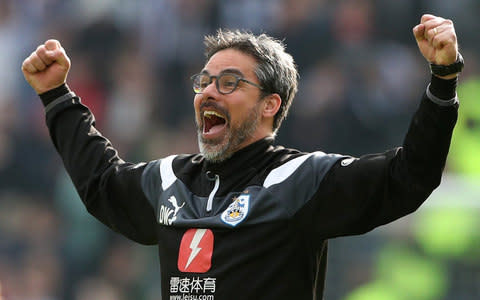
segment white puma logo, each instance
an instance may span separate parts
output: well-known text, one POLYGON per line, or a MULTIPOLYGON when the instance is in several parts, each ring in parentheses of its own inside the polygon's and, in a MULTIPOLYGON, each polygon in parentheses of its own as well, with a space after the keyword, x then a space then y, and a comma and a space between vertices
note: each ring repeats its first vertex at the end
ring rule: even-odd
POLYGON ((173 196, 171 196, 168 200, 174 207, 174 217, 175 219, 178 212, 185 204, 185 202, 180 206, 178 206, 177 201, 177 199, 173 196))
POLYGON ((163 205, 161 205, 159 213, 159 222, 162 224, 167 225, 171 225, 177 218, 177 214, 181 208, 185 205, 185 201, 181 206, 178 205, 177 200, 174 196, 171 196, 168 200, 172 205, 174 208, 173 210, 163 205))

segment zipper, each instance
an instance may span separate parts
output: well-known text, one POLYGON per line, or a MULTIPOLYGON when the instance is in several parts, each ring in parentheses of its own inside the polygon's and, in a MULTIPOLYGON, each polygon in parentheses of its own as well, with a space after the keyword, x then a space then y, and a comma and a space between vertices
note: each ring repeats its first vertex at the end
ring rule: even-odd
POLYGON ((207 202, 206 212, 210 212, 212 211, 213 201, 214 198, 216 193, 218 190, 220 182, 219 176, 216 173, 212 178, 212 172, 208 171, 206 174, 207 179, 211 181, 215 181, 214 187, 210 193, 207 202))

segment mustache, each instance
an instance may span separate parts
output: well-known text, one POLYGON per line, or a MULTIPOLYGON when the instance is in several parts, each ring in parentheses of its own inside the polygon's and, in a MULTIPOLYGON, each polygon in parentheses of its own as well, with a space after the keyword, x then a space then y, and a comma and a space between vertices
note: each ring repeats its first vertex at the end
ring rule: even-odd
POLYGON ((200 112, 207 108, 216 110, 217 111, 221 113, 225 117, 227 121, 230 121, 230 115, 228 111, 224 108, 217 104, 216 101, 208 100, 200 104, 199 110, 200 112))

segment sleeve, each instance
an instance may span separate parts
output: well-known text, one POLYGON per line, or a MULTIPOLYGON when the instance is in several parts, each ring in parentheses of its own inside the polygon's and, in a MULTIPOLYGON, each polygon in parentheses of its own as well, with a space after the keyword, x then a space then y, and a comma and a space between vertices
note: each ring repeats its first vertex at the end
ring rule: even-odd
POLYGON ((63 160, 64 165, 88 211, 100 221, 115 231, 137 242, 144 244, 156 244, 156 225, 153 207, 143 192, 141 180, 146 163, 134 164, 125 162, 120 158, 110 142, 95 128, 95 119, 89 109, 81 103, 80 99, 64 85, 61 87, 40 96, 45 106, 47 124, 53 144, 63 160))
POLYGON ((452 105, 440 105, 431 100, 425 93, 419 107, 412 120, 402 147, 396 148, 383 153, 366 155, 359 158, 348 158, 337 161, 328 172, 320 184, 319 188, 314 196, 300 211, 300 217, 303 226, 322 238, 331 238, 340 236, 360 234, 367 232, 378 226, 391 222, 416 210, 440 183, 448 152, 452 133, 457 117, 458 102, 452 102, 452 105))

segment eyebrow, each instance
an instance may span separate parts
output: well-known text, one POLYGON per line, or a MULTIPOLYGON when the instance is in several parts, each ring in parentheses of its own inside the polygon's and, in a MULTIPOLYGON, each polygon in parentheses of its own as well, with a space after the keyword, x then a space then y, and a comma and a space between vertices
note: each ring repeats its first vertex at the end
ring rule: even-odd
MULTIPOLYGON (((234 74, 238 75, 242 77, 244 77, 244 75, 240 70, 233 68, 229 68, 222 70, 219 74, 219 75, 224 74, 234 74)), ((201 74, 205 74, 210 75, 210 74, 207 69, 203 69, 201 72, 201 74)))

